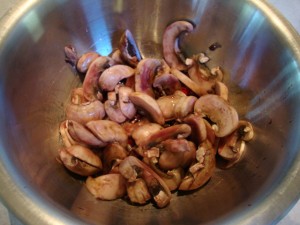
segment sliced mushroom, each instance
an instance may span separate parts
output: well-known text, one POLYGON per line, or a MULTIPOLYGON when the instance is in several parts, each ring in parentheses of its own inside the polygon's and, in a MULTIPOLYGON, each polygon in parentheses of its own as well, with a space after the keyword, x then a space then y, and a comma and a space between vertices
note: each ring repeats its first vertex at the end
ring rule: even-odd
POLYGON ((124 86, 122 86, 118 88, 118 92, 120 109, 124 116, 128 118, 129 119, 133 119, 136 114, 136 109, 133 103, 130 101, 129 96, 134 90, 131 88, 124 86))
POLYGON ((217 81, 215 84, 214 88, 216 95, 220 96, 222 98, 227 101, 228 101, 228 98, 229 92, 227 87, 223 82, 217 81))
POLYGON ((68 45, 64 47, 65 59, 65 61, 71 65, 71 66, 75 67, 78 60, 77 52, 74 46, 70 45, 68 45))
POLYGON ((147 203, 151 198, 151 194, 150 194, 146 183, 143 179, 139 178, 135 179, 137 180, 131 182, 127 182, 127 194, 129 198, 132 203, 140 204, 142 205, 147 203))
POLYGON ((183 138, 184 138, 188 137, 191 133, 191 128, 189 125, 185 124, 177 124, 172 126, 164 128, 150 135, 148 138, 141 141, 140 145, 146 149, 150 148, 154 146, 155 146, 163 141, 170 139, 183 138))
POLYGON ((146 123, 136 128, 132 133, 132 137, 137 145, 140 146, 144 140, 145 140, 151 136, 153 134, 157 132, 162 129, 162 126, 158 124, 154 123, 146 123))
POLYGON ((174 140, 168 140, 161 143, 163 151, 160 156, 159 159, 158 164, 161 169, 166 170, 170 170, 175 169, 180 167, 185 168, 189 166, 195 160, 196 156, 196 150, 195 146, 192 142, 188 141, 185 139, 176 139, 174 140))
POLYGON ((71 120, 67 120, 63 123, 65 123, 66 131, 71 138, 73 140, 77 143, 79 143, 82 145, 93 146, 102 147, 106 145, 106 143, 105 143, 100 140, 90 131, 84 126, 81 124, 75 121, 71 120))
POLYGON ((90 51, 92 52, 87 52, 80 56, 76 65, 76 69, 81 73, 85 73, 87 72, 89 67, 95 59, 99 57, 100 55, 96 52, 90 51))
POLYGON ((154 78, 158 70, 162 65, 162 61, 158 59, 148 58, 147 58, 140 61, 137 66, 135 74, 135 91, 145 93, 151 96, 151 97, 155 97, 154 93, 152 89, 152 85, 154 80, 154 78))
POLYGON ((92 62, 88 69, 82 85, 85 98, 90 101, 100 100, 100 102, 103 98, 102 94, 99 89, 98 82, 100 76, 105 70, 113 65, 114 65, 114 61, 110 58, 105 56, 99 56, 92 62))
POLYGON ((180 34, 189 32, 193 31, 194 27, 192 23, 185 21, 177 21, 171 24, 165 29, 163 37, 163 54, 165 59, 167 63, 171 68, 175 68, 179 70, 184 70, 187 68, 180 58, 179 53, 180 55, 178 44, 179 46, 179 41, 178 39, 180 35, 180 34))
POLYGON ((181 85, 177 77, 172 74, 168 73, 166 73, 159 75, 155 76, 153 83, 153 87, 159 90, 159 92, 163 95, 173 95, 176 90, 180 90, 181 89, 181 85))
POLYGON ((105 148, 102 155, 104 172, 112 172, 117 172, 118 170, 119 169, 115 169, 120 163, 120 162, 128 156, 128 152, 127 151, 124 147, 117 143, 112 143, 105 147, 105 148))
POLYGON ((238 125, 238 121, 239 121, 237 112, 229 103, 219 96, 215 95, 208 94, 201 97, 197 100, 194 106, 194 110, 196 114, 202 115, 203 117, 207 117, 214 123, 213 128, 217 137, 222 137, 226 136, 232 132, 236 129, 238 125))
POLYGON ((129 181, 127 182, 132 182, 136 180, 138 178, 142 178, 146 183, 149 191, 156 203, 159 208, 162 208, 168 205, 171 199, 171 193, 168 187, 162 179, 148 166, 137 158, 133 156, 129 156, 121 162, 119 166, 119 170, 122 175, 129 181))
POLYGON ((91 130, 92 133, 102 141, 105 143, 114 143, 114 142, 118 143, 123 146, 127 146, 128 141, 128 137, 123 127, 117 123, 113 121, 105 120, 94 120, 96 121, 91 121, 86 124, 87 128, 91 130))
POLYGON ((162 96, 156 100, 159 107, 160 108, 164 118, 167 121, 175 119, 175 108, 178 103, 180 100, 181 99, 186 97, 186 96, 183 92, 179 91, 177 91, 172 95, 162 96))
POLYGON ((180 167, 175 169, 167 171, 167 176, 161 176, 161 177, 164 181, 168 187, 170 191, 172 191, 176 190, 179 186, 184 176, 184 170, 180 167))
POLYGON ((124 65, 115 65, 111 67, 110 67, 103 72, 100 77, 98 82, 100 87, 103 91, 114 91, 115 88, 118 83, 124 79, 128 78, 134 75, 135 70, 132 68, 128 66, 124 65))
POLYGON ((128 63, 130 65, 134 67, 138 64, 138 62, 142 60, 142 57, 140 53, 139 49, 131 32, 127 29, 126 29, 121 37, 119 44, 119 48, 121 52, 121 55, 124 61, 128 63))
POLYGON ((104 106, 105 111, 110 120, 111 120, 118 123, 123 123, 127 119, 125 115, 123 114, 118 100, 115 92, 109 92, 108 95, 108 99, 105 101, 104 106))
POLYGON ((90 102, 86 102, 76 105, 78 104, 69 103, 66 108, 66 117, 67 119, 76 121, 82 124, 84 124, 92 120, 98 120, 104 118, 105 114, 105 112, 103 104, 99 101, 94 101, 90 102))
POLYGON ((200 96, 207 94, 207 90, 203 86, 198 84, 194 81, 192 80, 186 75, 180 71, 176 69, 171 69, 171 73, 177 77, 182 83, 197 95, 200 96))
POLYGON ((103 200, 114 200, 123 197, 126 193, 126 181, 122 175, 120 174, 105 174, 107 175, 102 175, 95 178, 91 177, 88 177, 86 181, 86 186, 90 193, 97 198, 103 200))
POLYGON ((207 129, 204 120, 201 115, 190 114, 190 115, 186 117, 183 121, 185 123, 189 125, 190 126, 192 130, 191 135, 190 137, 193 142, 199 145, 202 142, 207 138, 207 129))
POLYGON ((121 49, 115 49, 110 55, 110 57, 114 60, 116 64, 125 64, 124 60, 122 58, 122 54, 120 50, 121 49))
MULTIPOLYGON (((199 188, 203 185, 210 179, 214 172, 216 163, 215 160, 215 151, 209 141, 205 141, 198 147, 203 149, 200 150, 205 153, 203 155, 202 153, 203 160, 202 158, 201 162, 197 161, 191 166, 188 172, 183 179, 178 189, 181 190, 185 191, 190 190, 194 190, 199 188), (191 170, 191 167, 195 167, 193 168, 191 170)), ((199 156, 198 159, 196 160, 199 160, 199 156)))
POLYGON ((153 120, 155 122, 161 125, 165 123, 165 121, 162 113, 155 99, 150 96, 147 94, 139 92, 134 92, 129 95, 129 98, 133 104, 141 109, 149 115, 153 120))
POLYGON ((59 149, 59 158, 60 160, 67 169, 73 172, 82 176, 89 176, 99 172, 102 168, 102 163, 99 157, 89 149, 85 147, 78 145, 72 145, 72 146, 65 148, 63 148, 59 149))
POLYGON ((178 102, 177 103, 174 108, 174 112, 175 116, 178 121, 182 121, 186 116, 194 111, 194 105, 197 100, 198 99, 194 96, 188 96, 180 98, 178 102))
POLYGON ((71 103, 77 105, 81 104, 85 102, 88 102, 86 98, 84 96, 83 88, 81 87, 77 88, 74 88, 71 93, 71 100, 70 98, 71 103))

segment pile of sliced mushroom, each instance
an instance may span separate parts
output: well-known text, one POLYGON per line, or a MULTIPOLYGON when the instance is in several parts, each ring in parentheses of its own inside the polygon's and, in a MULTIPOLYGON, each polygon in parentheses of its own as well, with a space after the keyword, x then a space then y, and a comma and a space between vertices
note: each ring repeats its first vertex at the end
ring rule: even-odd
POLYGON ((80 73, 85 75, 82 86, 73 90, 66 109, 66 120, 61 123, 60 130, 63 146, 58 152, 58 159, 67 169, 76 174, 86 177, 86 187, 97 199, 110 200, 121 198, 126 198, 133 204, 141 205, 153 202, 159 209, 167 206, 171 200, 171 192, 195 190, 207 183, 212 176, 217 164, 217 159, 221 159, 223 168, 229 168, 239 161, 244 152, 245 144, 253 138, 253 127, 248 121, 239 120, 238 112, 230 103, 228 99, 228 89, 223 82, 223 71, 220 67, 209 69, 206 63, 210 59, 203 53, 185 59, 179 48, 179 39, 182 34, 192 32, 195 26, 191 23, 186 21, 177 21, 167 27, 163 36, 163 51, 164 59, 142 58, 137 45, 130 31, 126 30, 121 37, 118 48, 108 56, 103 56, 95 52, 88 52, 79 57, 74 47, 70 46, 65 47, 66 60, 80 73))

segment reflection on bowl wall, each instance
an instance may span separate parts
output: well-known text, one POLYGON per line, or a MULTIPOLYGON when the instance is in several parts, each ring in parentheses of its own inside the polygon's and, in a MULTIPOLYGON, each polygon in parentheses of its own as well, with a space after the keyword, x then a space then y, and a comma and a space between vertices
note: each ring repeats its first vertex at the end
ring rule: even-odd
POLYGON ((257 0, 249 1, 226 0, 180 0, 176 1, 118 0, 104 1, 56 0, 54 1, 27 1, 16 7, 13 12, 2 19, 1 24, 4 28, 0 33, 0 118, 1 140, 0 193, 3 201, 24 223, 33 224, 188 224, 268 224, 279 219, 299 197, 300 173, 300 141, 299 137, 300 121, 298 116, 300 112, 300 49, 299 38, 291 27, 265 3, 257 0), (115 48, 124 29, 129 29, 133 34, 140 48, 143 57, 162 57, 161 43, 163 31, 167 25, 179 19, 187 19, 196 25, 195 31, 184 38, 182 44, 183 51, 188 56, 207 50, 212 43, 217 42, 223 46, 214 52, 209 52, 211 60, 209 66, 221 65, 227 73, 226 82, 231 89, 230 101, 238 110, 240 117, 251 121, 255 128, 255 139, 247 144, 245 157, 234 167, 228 170, 217 169, 211 180, 202 189, 187 195, 173 195, 170 206, 159 210, 150 205, 138 207, 130 205, 123 200, 109 201, 99 201, 89 194, 83 184, 72 176, 56 161, 57 151, 60 146, 58 127, 60 122, 64 120, 64 108, 71 90, 80 84, 80 80, 69 65, 65 63, 63 50, 65 45, 72 43, 80 54, 92 49, 106 56, 115 48))

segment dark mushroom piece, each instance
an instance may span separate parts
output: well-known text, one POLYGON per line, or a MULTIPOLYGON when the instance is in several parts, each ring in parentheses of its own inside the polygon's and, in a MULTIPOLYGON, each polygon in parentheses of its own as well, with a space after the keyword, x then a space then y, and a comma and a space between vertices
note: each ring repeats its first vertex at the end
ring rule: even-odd
POLYGON ((76 65, 76 69, 81 73, 85 73, 87 72, 89 67, 95 59, 99 57, 100 55, 96 52, 90 51, 92 52, 87 52, 85 53, 81 56, 79 58, 76 65))

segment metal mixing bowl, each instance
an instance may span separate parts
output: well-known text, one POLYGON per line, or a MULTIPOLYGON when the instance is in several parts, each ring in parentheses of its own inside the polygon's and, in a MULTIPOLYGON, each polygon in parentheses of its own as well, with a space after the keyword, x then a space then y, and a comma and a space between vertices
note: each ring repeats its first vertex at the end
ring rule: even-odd
POLYGON ((19 4, 0 21, 0 135, 0 191, 1 199, 12 212, 26 224, 161 224, 267 224, 276 223, 298 199, 300 194, 300 46, 299 37, 290 25, 264 1, 256 0, 243 1, 235 0, 153 0, 61 0, 43 1, 27 0, 19 4), (93 198, 87 191, 83 184, 70 175, 55 159, 60 144, 59 139, 58 125, 64 118, 64 106, 72 88, 80 84, 80 80, 64 61, 63 47, 67 44, 75 45, 79 53, 93 49, 106 56, 116 45, 123 29, 131 29, 144 57, 161 57, 162 33, 168 24, 179 19, 187 19, 196 23, 196 31, 184 38, 183 47, 185 54, 190 55, 204 51, 214 42, 219 42, 223 47, 209 54, 212 59, 210 66, 221 65, 229 75, 226 82, 231 88, 231 102, 238 110, 241 117, 250 120, 255 128, 256 138, 247 145, 246 154, 240 163, 228 170, 217 170, 209 183, 199 190, 188 195, 174 195, 170 205, 166 208, 159 210, 150 205, 139 207, 130 205, 124 201, 100 201, 93 198))

